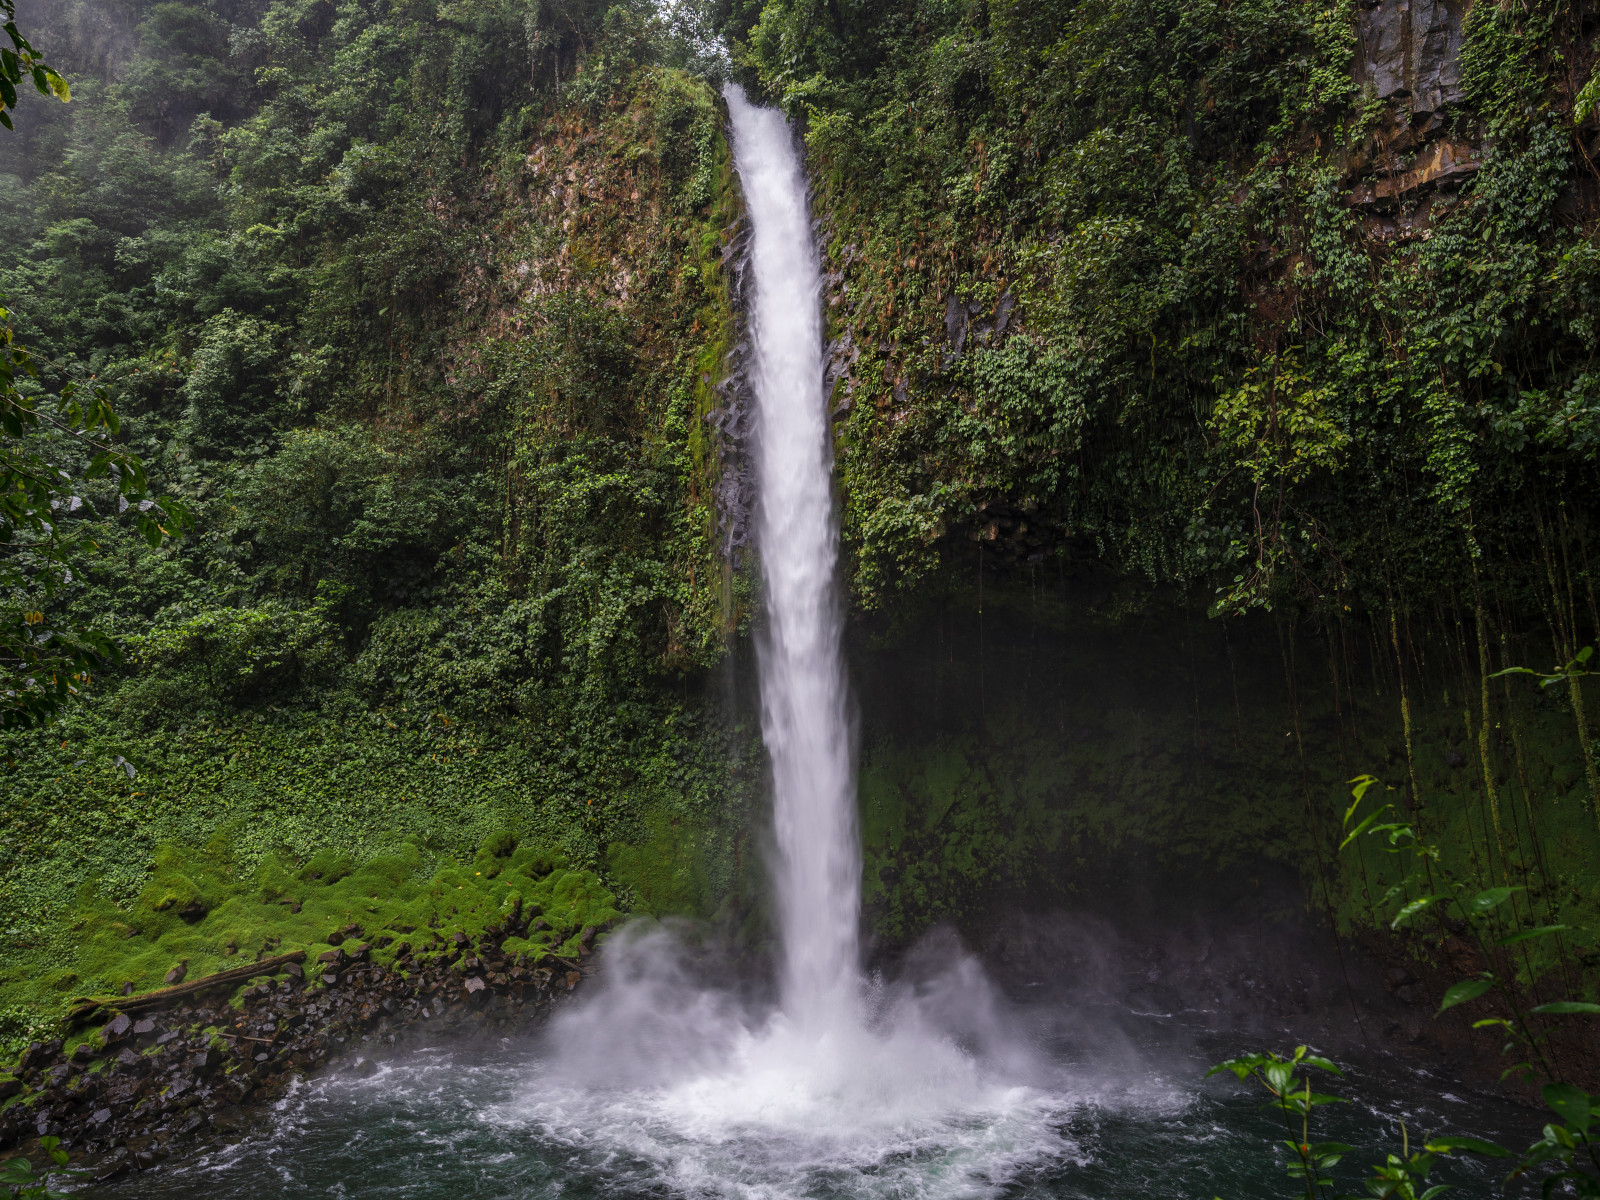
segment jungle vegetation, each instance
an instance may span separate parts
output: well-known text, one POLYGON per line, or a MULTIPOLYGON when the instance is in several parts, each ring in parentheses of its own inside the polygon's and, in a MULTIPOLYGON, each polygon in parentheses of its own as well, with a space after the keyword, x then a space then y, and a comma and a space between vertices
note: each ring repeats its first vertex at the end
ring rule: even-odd
MULTIPOLYGON (((1374 680, 1394 733, 1393 780, 1483 885, 1526 887, 1548 924, 1591 921, 1599 791, 1583 650, 1600 635, 1589 548, 1600 424, 1592 52, 1582 12, 1555 0, 1473 8, 1462 32, 1460 98, 1429 114, 1428 134, 1475 148, 1472 173, 1377 209, 1356 197, 1413 119, 1362 86, 1356 6, 1315 0, 767 0, 654 8, 638 0, 160 0, 39 0, 17 16, 71 87, 68 105, 22 95, 0 161, 0 289, 14 334, 16 401, 67 426, 18 417, 5 427, 6 462, 62 461, 81 505, 49 529, 12 522, 43 569, 1 577, 12 640, 68 656, 52 676, 77 689, 6 709, 0 914, 18 962, 0 988, 14 1037, 114 971, 73 922, 137 901, 166 871, 249 889, 267 856, 393 853, 409 837, 425 873, 511 828, 603 878, 622 906, 752 918, 750 817, 761 779, 756 733, 716 697, 757 607, 717 496, 739 448, 717 425, 725 361, 739 334, 726 260, 740 214, 714 87, 730 74, 792 113, 810 151, 828 269, 838 460, 852 613, 892 640, 897 616, 933 599, 1095 570, 1117 581, 1095 620, 1191 610, 1318 639, 1341 731, 1374 680), (1434 795, 1428 756, 1452 759, 1453 791, 1434 795), (1556 667, 1560 682, 1545 689, 1503 671, 1556 667)), ((1344 925, 1374 923, 1381 869, 1324 876, 1318 901, 1344 925)), ((1340 808, 1306 806, 1239 817, 1332 847, 1340 808)), ((1581 979, 1599 926, 1525 969, 1581 979)), ((9 688, 32 666, 0 647, 9 688)))

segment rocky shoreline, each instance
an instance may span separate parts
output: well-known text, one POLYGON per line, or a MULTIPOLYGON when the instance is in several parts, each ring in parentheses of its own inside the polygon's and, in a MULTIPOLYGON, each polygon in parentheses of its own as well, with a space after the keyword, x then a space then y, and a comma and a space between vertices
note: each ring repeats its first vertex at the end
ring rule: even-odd
POLYGON ((372 1060, 413 1029, 499 1029, 542 1019, 592 971, 593 928, 583 930, 583 961, 502 953, 503 933, 485 933, 475 942, 462 933, 435 939, 415 952, 401 942, 390 966, 371 961, 373 951, 354 926, 340 932, 340 945, 305 967, 294 961, 269 964, 241 990, 225 981, 209 991, 202 985, 168 1008, 148 1013, 115 1012, 97 1034, 69 1048, 63 1039, 29 1045, 9 1077, 0 1074, 0 1150, 27 1152, 41 1137, 56 1136, 75 1161, 103 1179, 152 1168, 169 1157, 196 1151, 209 1139, 235 1134, 252 1122, 251 1109, 280 1098, 296 1080, 344 1057, 356 1071, 372 1071, 372 1060))

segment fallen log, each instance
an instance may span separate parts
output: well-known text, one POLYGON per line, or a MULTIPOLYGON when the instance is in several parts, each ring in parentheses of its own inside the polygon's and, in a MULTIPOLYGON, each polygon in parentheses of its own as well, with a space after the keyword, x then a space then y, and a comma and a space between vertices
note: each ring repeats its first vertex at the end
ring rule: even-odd
POLYGON ((124 996, 81 997, 76 999, 67 1015, 69 1026, 81 1025, 102 1011, 128 1014, 156 1010, 182 998, 219 987, 236 984, 257 976, 273 974, 284 965, 305 961, 306 953, 303 949, 231 968, 197 979, 146 993, 124 996))

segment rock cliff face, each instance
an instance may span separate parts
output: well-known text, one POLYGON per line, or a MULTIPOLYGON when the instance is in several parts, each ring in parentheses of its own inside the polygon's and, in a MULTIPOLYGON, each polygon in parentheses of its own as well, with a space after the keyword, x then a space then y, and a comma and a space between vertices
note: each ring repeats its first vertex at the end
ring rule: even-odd
POLYGON ((1380 240, 1418 235, 1428 227, 1433 206, 1449 196, 1482 167, 1481 127, 1477 136, 1462 138, 1458 130, 1473 123, 1455 119, 1463 97, 1461 55, 1464 45, 1464 23, 1470 5, 1452 0, 1384 0, 1362 9, 1358 24, 1359 52, 1355 57, 1354 77, 1363 98, 1384 102, 1384 117, 1347 161, 1348 202, 1365 213, 1368 232, 1380 240))
POLYGON ((1356 81, 1378 100, 1393 101, 1414 119, 1430 116, 1462 100, 1460 56, 1464 41, 1463 22, 1470 5, 1462 0, 1382 0, 1363 7, 1359 20, 1360 53, 1357 59, 1356 81))

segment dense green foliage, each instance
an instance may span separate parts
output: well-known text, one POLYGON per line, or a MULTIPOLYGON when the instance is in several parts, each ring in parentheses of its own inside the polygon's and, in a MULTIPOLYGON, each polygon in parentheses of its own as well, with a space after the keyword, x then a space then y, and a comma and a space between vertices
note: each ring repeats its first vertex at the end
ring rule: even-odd
POLYGON ((764 83, 806 120, 843 287, 831 297, 833 325, 860 349, 841 439, 859 595, 873 603, 936 567, 948 534, 971 532, 1014 561, 1068 547, 1156 579, 1205 582, 1221 610, 1298 601, 1315 607, 1422 605, 1462 593, 1482 604, 1489 578, 1553 604, 1542 561, 1561 521, 1583 545, 1595 478, 1593 174, 1582 145, 1594 133, 1593 113, 1573 113, 1571 90, 1588 75, 1575 11, 1560 5, 1474 8, 1464 33, 1462 99, 1430 117, 1357 85, 1356 9, 1314 0, 1212 5, 1045 0, 897 5, 774 0, 749 32, 741 52, 764 83), (1362 200, 1363 181, 1401 176, 1426 118, 1482 155, 1481 170, 1403 192, 1389 205, 1362 200), (978 330, 1005 293, 1016 299, 1008 337, 978 330), (968 303, 976 323, 958 355, 948 304, 968 303))
MULTIPOLYGON (((24 107, 0 177, 0 292, 40 366, 40 395, 92 377, 123 414, 115 443, 194 516, 186 538, 154 548, 111 518, 81 524, 96 551, 40 612, 51 623, 94 621, 124 647, 126 663, 48 727, 3 735, 6 845, 0 915, 17 950, 0 987, 17 1032, 48 1009, 47 979, 149 977, 168 937, 94 949, 75 922, 122 920, 166 863, 222 855, 219 890, 251 904, 263 864, 404 854, 419 887, 505 829, 592 876, 624 908, 747 915, 760 761, 728 647, 749 622, 750 575, 723 558, 714 493, 726 452, 707 419, 737 331, 722 258, 739 216, 706 32, 725 37, 734 71, 803 121, 824 225, 850 597, 892 653, 939 602, 977 611, 979 720, 926 738, 866 719, 867 904, 891 941, 1051 875, 1052 897, 1070 896, 1069 864, 1140 841, 1216 869, 1252 856, 1299 864, 1335 843, 1334 779, 1384 769, 1452 861, 1588 926, 1600 787, 1579 675, 1537 696, 1498 670, 1570 662, 1600 631, 1587 554, 1598 425, 1591 376, 1596 268, 1586 150, 1594 99, 1572 14, 1551 4, 1475 10, 1465 34, 1463 95, 1426 134, 1474 147, 1475 170, 1379 203, 1363 197, 1410 131, 1409 114, 1362 91, 1354 6, 1281 0, 1215 5, 1069 0, 784 0, 655 10, 642 3, 365 0, 47 0, 29 18, 76 91, 73 104, 24 107), (1114 580, 1104 601, 1031 611, 1047 625, 1145 631, 1129 688, 1164 689, 1177 614, 1202 606, 1252 634, 1256 673, 1279 683, 1148 724, 1148 697, 1097 694, 1090 718, 984 697, 982 586, 1001 587, 1013 608, 1055 577, 1114 580), (1235 621, 1261 608, 1287 615, 1285 627, 1235 621)), ((1319 878, 1316 901, 1344 928, 1371 922, 1381 869, 1319 878)), ((225 921, 184 952, 221 959, 225 921)), ((1200 656, 1218 682, 1233 650, 1200 656)))
POLYGON ((145 461, 153 487, 179 495, 195 522, 185 539, 157 548, 108 519, 91 526, 93 556, 54 594, 49 620, 92 619, 118 639, 127 661, 59 720, 5 742, 3 919, 12 945, 3 1000, 40 1012, 39 981, 62 970, 86 980, 171 947, 137 938, 96 959, 80 933, 94 894, 132 905, 165 854, 194 855, 221 836, 240 889, 273 853, 294 864, 330 847, 361 861, 419 838, 418 880, 505 828, 610 879, 630 908, 709 911, 732 895, 751 769, 749 735, 702 711, 700 670, 717 660, 743 594, 711 554, 714 458, 698 420, 727 327, 718 231, 732 219, 728 166, 710 88, 681 70, 696 43, 637 9, 287 4, 264 8, 166 4, 44 6, 30 15, 78 89, 70 107, 26 110, 0 181, 0 285, 47 388, 92 375, 124 416, 116 445, 145 461), (622 233, 594 210, 630 196, 644 215, 622 233))

